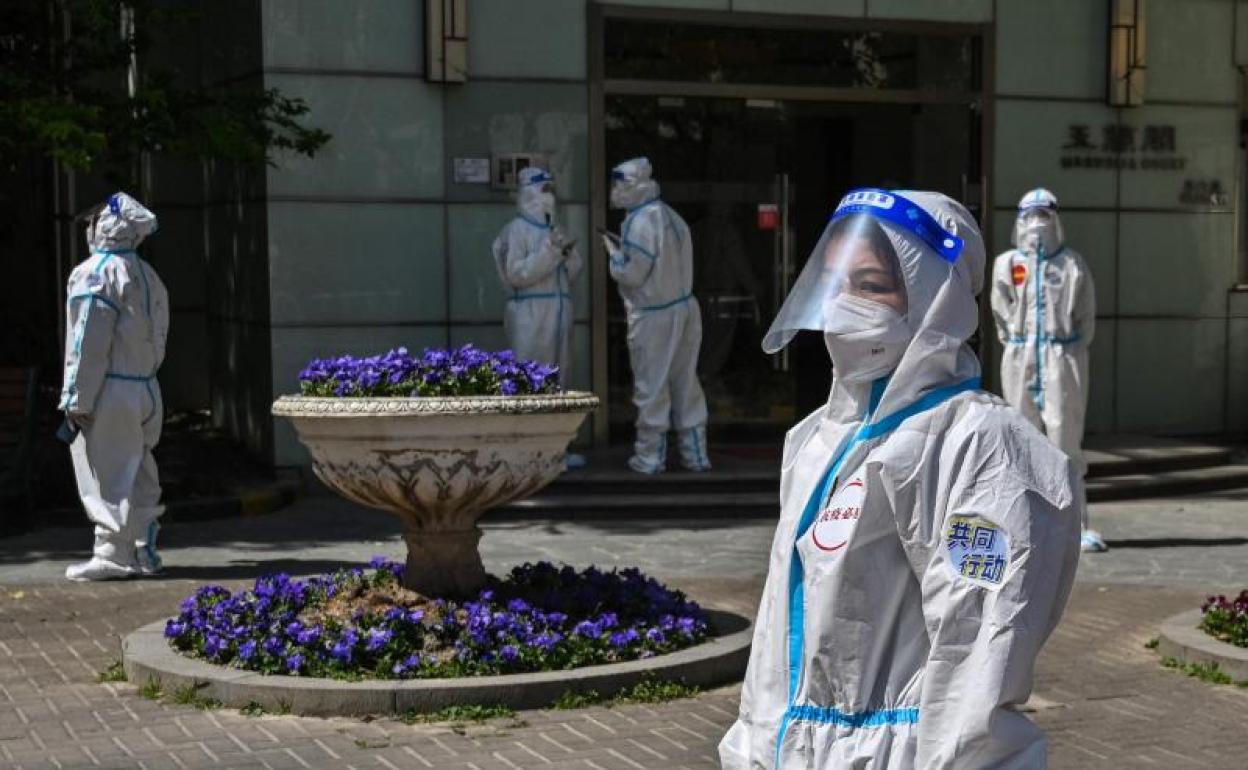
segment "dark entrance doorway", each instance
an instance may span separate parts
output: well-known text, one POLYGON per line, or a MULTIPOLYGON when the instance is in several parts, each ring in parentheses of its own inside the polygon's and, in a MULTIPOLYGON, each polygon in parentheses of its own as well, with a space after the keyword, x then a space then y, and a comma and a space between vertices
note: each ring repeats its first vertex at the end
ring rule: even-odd
MULTIPOLYGON (((650 158, 665 201, 691 225, 695 266, 694 291, 702 307, 704 334, 698 370, 710 404, 712 441, 771 441, 826 399, 832 374, 821 336, 803 332, 782 355, 767 356, 759 342, 844 192, 860 186, 938 190, 962 201, 979 215, 982 119, 976 91, 979 83, 979 39, 973 35, 922 35, 825 29, 760 29, 724 25, 658 23, 631 17, 605 19, 605 76, 601 109, 603 162, 606 167, 636 155, 650 158), (750 79, 734 86, 728 78, 750 79)), ((631 439, 633 414, 624 309, 614 285, 606 286, 605 350, 610 429, 613 443, 631 439)), ((617 231, 623 215, 596 201, 602 222, 617 231)))

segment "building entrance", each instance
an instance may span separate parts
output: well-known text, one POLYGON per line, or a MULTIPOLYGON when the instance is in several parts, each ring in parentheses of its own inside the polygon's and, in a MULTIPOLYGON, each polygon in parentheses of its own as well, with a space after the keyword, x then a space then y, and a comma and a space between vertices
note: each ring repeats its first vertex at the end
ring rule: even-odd
MULTIPOLYGON (((710 406, 712 441, 772 440, 826 399, 832 370, 820 335, 803 332, 782 355, 768 356, 759 347, 763 336, 843 193, 854 187, 936 189, 962 201, 979 216, 982 116, 974 88, 978 83, 978 38, 971 36, 922 36, 830 30, 761 29, 607 18, 606 71, 601 108, 602 152, 606 167, 636 155, 650 158, 665 200, 691 227, 695 267, 694 292, 701 306, 704 334, 698 369, 710 406), (939 92, 930 81, 934 73, 918 73, 919 60, 942 52, 954 57, 957 67, 942 59, 939 92), (729 78, 747 78, 753 82, 733 85, 729 78), (874 71, 870 88, 862 79, 874 71)), ((624 307, 613 284, 606 289, 605 349, 610 430, 613 442, 630 440, 633 415, 624 307)), ((624 214, 597 202, 602 223, 617 233, 624 214)))

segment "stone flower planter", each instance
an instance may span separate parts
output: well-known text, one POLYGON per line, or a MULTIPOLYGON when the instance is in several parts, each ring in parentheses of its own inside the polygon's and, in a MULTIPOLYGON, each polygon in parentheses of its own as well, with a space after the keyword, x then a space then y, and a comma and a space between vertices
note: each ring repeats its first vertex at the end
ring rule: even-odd
POLYGON ((478 547, 481 533, 477 522, 487 510, 535 493, 555 479, 564 469, 566 449, 586 416, 598 405, 598 398, 591 393, 569 392, 546 395, 395 398, 338 398, 282 396, 273 404, 272 414, 289 419, 312 456, 314 474, 330 488, 356 503, 396 513, 402 521, 407 550, 404 585, 429 597, 467 596, 484 584, 485 574, 478 547))

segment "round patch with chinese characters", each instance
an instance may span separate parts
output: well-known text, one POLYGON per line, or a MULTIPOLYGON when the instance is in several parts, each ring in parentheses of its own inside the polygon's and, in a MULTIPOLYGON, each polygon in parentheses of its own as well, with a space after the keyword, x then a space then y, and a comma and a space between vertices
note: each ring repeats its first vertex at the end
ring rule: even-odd
POLYGON ((852 478, 833 495, 819 515, 811 529, 811 542, 822 552, 836 552, 842 550, 847 545, 861 513, 862 504, 865 497, 865 485, 861 478, 852 478))
POLYGON ((1002 527, 977 514, 955 514, 950 517, 943 534, 944 543, 952 570, 960 577, 989 588, 999 588, 1004 581, 1009 563, 1009 544, 1007 535, 1002 527))
POLYGON ((1020 286, 1025 283, 1027 275, 1027 269, 1025 265, 1021 264, 1013 264, 1011 273, 1014 286, 1020 286))

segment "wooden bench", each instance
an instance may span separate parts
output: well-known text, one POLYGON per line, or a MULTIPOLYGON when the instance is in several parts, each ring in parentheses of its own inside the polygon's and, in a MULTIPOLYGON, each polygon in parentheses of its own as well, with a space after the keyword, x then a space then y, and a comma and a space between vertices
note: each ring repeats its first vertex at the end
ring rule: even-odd
POLYGON ((26 527, 33 504, 32 483, 38 385, 38 369, 34 367, 0 367, 0 532, 20 531, 26 527))

